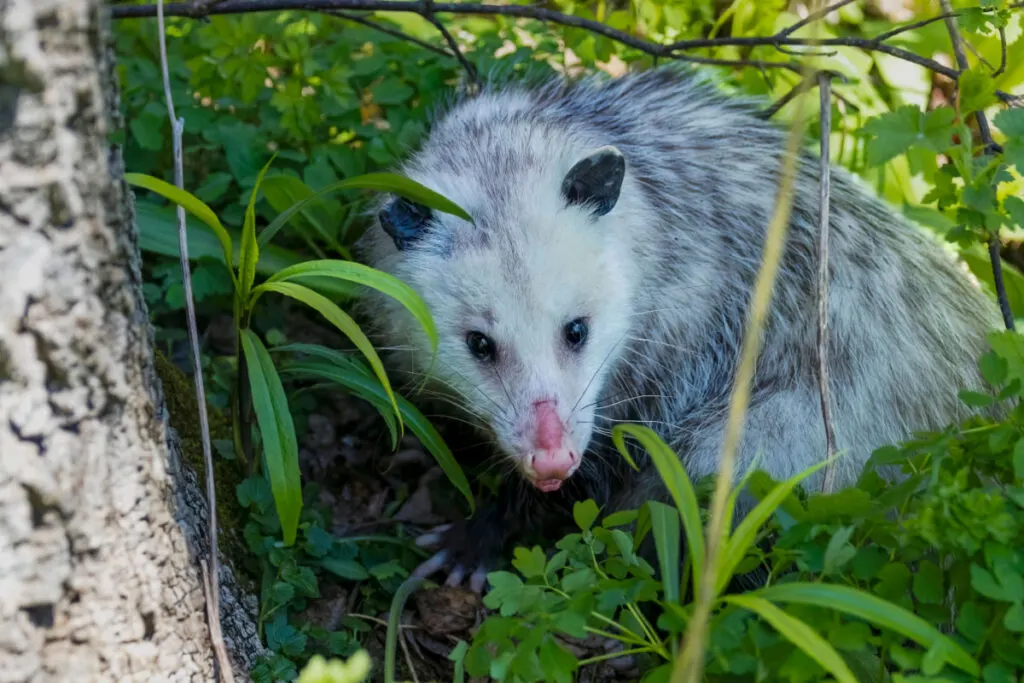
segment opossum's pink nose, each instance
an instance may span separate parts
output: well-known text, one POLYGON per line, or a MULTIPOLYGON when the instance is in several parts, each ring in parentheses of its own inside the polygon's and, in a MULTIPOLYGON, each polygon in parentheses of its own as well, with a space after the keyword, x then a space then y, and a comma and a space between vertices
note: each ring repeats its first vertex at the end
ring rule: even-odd
POLYGON ((534 419, 535 431, 533 440, 535 449, 530 464, 535 476, 534 483, 537 488, 546 492, 558 490, 564 480, 570 476, 577 463, 577 459, 574 453, 563 445, 565 434, 564 425, 558 416, 554 401, 546 400, 534 403, 534 419))
POLYGON ((532 467, 536 475, 535 485, 543 491, 553 491, 558 489, 563 481, 568 478, 577 462, 575 455, 567 449, 537 451, 534 455, 532 462, 532 467))
POLYGON ((553 451, 561 448, 564 432, 564 427, 558 416, 553 400, 537 401, 534 405, 534 419, 535 425, 534 446, 538 449, 544 451, 553 451))

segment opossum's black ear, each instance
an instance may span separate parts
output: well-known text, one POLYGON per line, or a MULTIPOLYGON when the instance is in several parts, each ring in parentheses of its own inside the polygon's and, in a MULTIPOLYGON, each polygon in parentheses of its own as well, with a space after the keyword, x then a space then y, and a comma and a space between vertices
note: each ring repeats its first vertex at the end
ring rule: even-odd
POLYGON ((399 196, 377 214, 383 230, 394 240, 397 249, 404 250, 424 234, 432 217, 432 211, 427 207, 399 196))
POLYGON ((561 189, 563 196, 569 205, 587 205, 593 207, 593 214, 598 217, 612 211, 619 197, 625 172, 625 159, 619 150, 611 146, 601 148, 575 164, 564 178, 561 189))

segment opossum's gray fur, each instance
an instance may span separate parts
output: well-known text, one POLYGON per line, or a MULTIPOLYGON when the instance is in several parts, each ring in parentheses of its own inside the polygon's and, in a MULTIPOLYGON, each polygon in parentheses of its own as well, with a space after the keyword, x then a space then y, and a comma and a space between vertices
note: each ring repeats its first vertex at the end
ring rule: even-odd
MULTIPOLYGON (((714 472, 754 279, 762 261, 765 232, 775 205, 786 131, 762 118, 756 103, 724 95, 679 67, 669 66, 615 78, 493 88, 459 101, 437 121, 424 145, 400 171, 462 205, 474 218, 475 226, 438 211, 420 240, 402 250, 375 224, 359 246, 370 264, 400 277, 420 292, 435 313, 442 342, 434 374, 489 429, 515 415, 520 392, 544 382, 531 367, 536 339, 511 350, 515 360, 488 370, 475 368, 463 345, 466 327, 505 316, 519 326, 548 326, 547 297, 574 277, 595 293, 595 336, 606 322, 617 338, 594 341, 603 353, 577 365, 557 355, 555 368, 594 381, 585 392, 596 436, 620 420, 649 424, 677 451, 692 479, 714 472), (559 214, 542 227, 544 216, 561 211, 557 184, 575 162, 608 144, 623 153, 627 168, 618 203, 608 215, 587 221, 582 214, 559 214), (538 284, 535 261, 569 245, 540 245, 538 236, 563 230, 597 245, 586 254, 578 243, 545 268, 561 270, 538 284)), ((866 190, 847 171, 832 168, 829 312, 829 373, 837 446, 848 454, 837 462, 837 484, 851 484, 873 449, 967 416, 957 391, 979 385, 976 368, 989 329, 1001 326, 997 307, 938 243, 866 190)), ((818 159, 801 155, 790 229, 765 331, 738 461, 738 475, 753 462, 776 478, 789 477, 826 457, 817 375, 817 250, 819 187, 818 159)), ((426 341, 413 319, 395 302, 381 296, 371 301, 386 344, 416 349, 403 359, 422 372, 429 362, 426 341)), ((615 505, 636 505, 653 495, 653 485, 613 486, 615 505)), ((590 477, 601 464, 589 462, 578 473, 590 477)))

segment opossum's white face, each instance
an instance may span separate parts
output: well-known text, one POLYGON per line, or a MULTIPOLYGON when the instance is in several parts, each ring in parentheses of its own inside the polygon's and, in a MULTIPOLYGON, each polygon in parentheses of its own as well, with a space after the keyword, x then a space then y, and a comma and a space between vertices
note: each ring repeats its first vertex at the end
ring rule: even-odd
MULTIPOLYGON (((496 211, 462 204, 466 179, 431 179, 439 191, 461 204, 474 216, 473 224, 398 199, 381 212, 381 224, 398 249, 377 264, 411 285, 428 304, 439 334, 439 351, 430 373, 487 429, 524 477, 542 491, 555 491, 580 468, 592 434, 598 398, 628 333, 635 275, 631 276, 632 253, 616 230, 631 202, 619 200, 626 164, 617 149, 601 148, 570 166, 539 171, 547 179, 533 195, 509 193, 496 211)), ((431 360, 425 336, 407 315, 400 315, 391 340, 397 345, 412 342, 418 371, 426 371, 431 360)))

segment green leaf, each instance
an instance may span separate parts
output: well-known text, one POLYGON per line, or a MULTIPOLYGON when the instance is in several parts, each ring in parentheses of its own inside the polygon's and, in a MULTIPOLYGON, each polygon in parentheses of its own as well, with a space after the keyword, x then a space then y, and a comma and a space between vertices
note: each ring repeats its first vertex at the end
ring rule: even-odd
POLYGON ((1019 439, 1015 445, 1013 456, 1013 467, 1016 478, 1020 480, 1024 480, 1024 439, 1019 439))
POLYGON ((531 578, 545 575, 546 557, 544 552, 538 545, 531 550, 521 547, 517 547, 514 552, 515 558, 512 562, 513 566, 526 578, 531 578))
POLYGON ((995 115, 993 122, 1007 137, 1024 139, 1024 109, 1019 108, 1009 108, 1002 111, 995 115))
POLYGON ((990 74, 976 67, 961 74, 958 80, 958 84, 960 104, 960 110, 963 115, 985 109, 996 102, 995 94, 996 88, 995 81, 990 74))
POLYGON ((256 265, 259 258, 259 248, 256 242, 255 221, 255 205, 261 183, 266 173, 276 157, 275 154, 261 170, 250 196, 244 220, 240 249, 239 282, 241 299, 246 301, 255 279, 256 265))
POLYGON ((648 501, 647 505, 649 509, 653 535, 659 562, 665 600, 670 603, 675 603, 679 601, 680 587, 680 519, 677 510, 657 501, 648 501))
POLYGON ((790 493, 806 478, 833 460, 834 456, 809 468, 774 487, 740 523, 726 541, 722 559, 719 568, 719 574, 716 581, 717 591, 722 592, 732 577, 735 569, 756 541, 758 531, 790 493))
POLYGON ((833 676, 838 683, 857 683, 857 680, 843 659, 828 642, 816 631, 802 621, 788 614, 766 600, 751 595, 737 596, 722 598, 727 602, 741 607, 755 613, 770 624, 780 633, 833 676))
MULTIPOLYGON (((390 405, 384 389, 375 379, 368 368, 354 361, 338 351, 315 345, 293 344, 278 348, 277 352, 305 352, 323 359, 290 363, 285 366, 287 371, 301 373, 333 381, 354 391, 361 397, 378 407, 390 405)), ((471 513, 475 511, 475 501, 467 478, 448 446, 431 422, 413 405, 401 395, 396 395, 397 403, 404 422, 433 457, 452 483, 465 497, 470 507, 471 513)))
POLYGON ((318 583, 315 575, 309 567, 290 564, 282 567, 281 578, 288 583, 296 588, 301 595, 308 597, 319 597, 318 583))
POLYGON ((254 290, 253 297, 271 283, 311 277, 330 277, 352 282, 375 289, 397 300, 413 315, 423 328, 432 346, 432 350, 436 351, 438 340, 436 329, 428 308, 422 299, 412 288, 393 276, 362 264, 335 260, 313 260, 287 268, 270 277, 267 282, 254 290))
POLYGON ((687 555, 691 568, 691 574, 695 595, 700 589, 700 583, 705 555, 705 548, 700 515, 696 497, 692 484, 677 456, 653 430, 644 426, 632 424, 619 424, 614 427, 612 433, 613 442, 622 455, 631 462, 625 443, 625 435, 632 435, 648 453, 674 501, 682 522, 687 544, 687 555))
POLYGON ((396 77, 389 77, 370 88, 374 103, 382 105, 399 105, 405 103, 415 92, 412 88, 396 77))
POLYGON ((300 301, 315 309, 340 331, 347 336, 366 358, 387 395, 399 420, 399 428, 404 434, 404 426, 399 408, 384 367, 372 344, 352 318, 327 298, 302 285, 288 282, 268 282, 255 289, 249 306, 254 306, 257 298, 263 291, 276 292, 300 301))
MULTIPOLYGON (((1019 227, 1024 228, 1024 199, 1015 196, 1011 196, 1004 199, 1003 204, 1004 209, 1009 215, 1014 224, 1019 227)), ((1017 169, 1020 170, 1020 165, 1017 169)))
POLYGON ((249 478, 239 483, 236 488, 237 497, 240 505, 247 508, 254 506, 261 512, 267 510, 274 502, 273 494, 270 485, 263 476, 258 475, 249 478))
MULTIPOLYGON (((214 212, 207 205, 191 194, 172 185, 162 180, 148 175, 136 173, 126 173, 124 177, 128 184, 150 190, 179 205, 208 225, 213 231, 220 242, 225 261, 229 266, 233 266, 231 238, 214 212)), ((232 279, 235 283, 235 276, 232 269, 232 279)))
POLYGON ((137 142, 142 149, 157 151, 162 149, 163 145, 163 137, 161 129, 161 120, 150 116, 142 116, 130 120, 129 125, 132 136, 137 142))
POLYGON ((269 354, 255 333, 247 329, 241 331, 241 339, 249 378, 254 410, 262 439, 267 470, 286 546, 293 546, 302 505, 301 485, 298 461, 298 449, 295 431, 283 386, 269 354))
POLYGON ((956 667, 973 676, 977 676, 981 670, 978 662, 959 646, 941 633, 933 626, 909 611, 866 592, 843 586, 794 582, 785 584, 779 584, 758 590, 752 594, 776 603, 795 603, 819 607, 824 606, 864 620, 878 627, 888 629, 913 640, 923 647, 930 648, 938 641, 944 641, 947 649, 947 660, 956 667))
POLYGON ((353 560, 346 560, 328 557, 322 560, 321 565, 324 569, 344 579, 352 581, 362 581, 370 578, 369 572, 359 563, 353 560))
MULTIPOLYGON (((278 220, 283 213, 291 210, 296 205, 313 196, 314 191, 298 178, 284 175, 278 175, 266 179, 263 184, 263 193, 273 209, 278 212, 278 220)), ((332 201, 329 206, 304 204, 300 212, 303 219, 324 241, 332 249, 350 259, 349 251, 340 244, 336 238, 341 217, 341 205, 336 201, 332 201)), ((260 234, 258 241, 261 246, 266 245, 268 232, 266 228, 260 234)))
POLYGON ((994 399, 990 395, 972 391, 964 390, 959 391, 959 399, 966 405, 974 407, 986 407, 992 404, 994 399))
POLYGON ((573 518, 579 528, 583 531, 588 531, 592 526, 599 514, 599 509, 596 503, 592 498, 587 500, 575 502, 573 508, 573 518))
POLYGON ((913 105, 906 105, 871 120, 863 127, 863 131, 871 136, 867 148, 867 163, 871 166, 880 165, 905 152, 913 146, 920 146, 935 152, 942 152, 951 144, 952 134, 951 127, 956 115, 950 107, 942 107, 926 113, 913 105))
POLYGON ((343 180, 320 189, 294 205, 280 215, 260 233, 258 241, 261 246, 265 244, 297 213, 310 203, 342 190, 351 189, 364 189, 382 192, 390 192, 406 198, 433 209, 454 215, 468 221, 472 221, 470 215, 458 205, 412 179, 389 173, 371 173, 343 180))
POLYGON ((618 526, 623 526, 631 523, 637 519, 638 514, 636 510, 624 510, 610 514, 602 520, 602 527, 607 528, 612 528, 618 526))
POLYGON ((856 556, 856 549, 848 542, 850 537, 855 529, 852 525, 840 529, 832 536, 825 550, 822 573, 828 575, 838 571, 856 556))
POLYGON ((943 600, 943 579, 942 572, 934 562, 928 561, 921 562, 913 576, 913 591, 916 598, 923 604, 941 604, 943 600))

